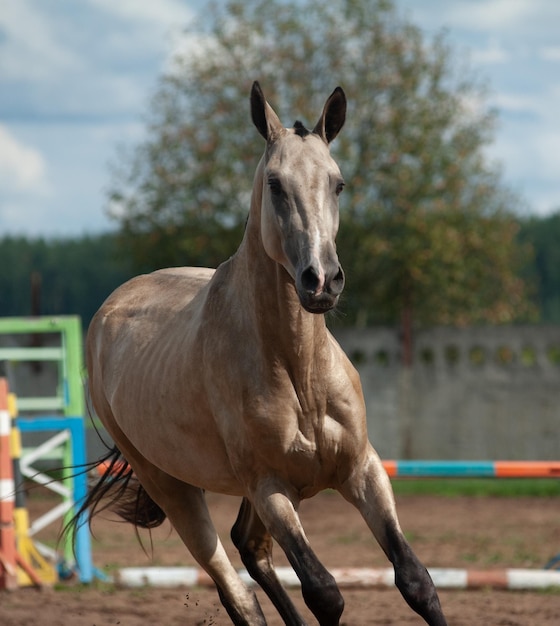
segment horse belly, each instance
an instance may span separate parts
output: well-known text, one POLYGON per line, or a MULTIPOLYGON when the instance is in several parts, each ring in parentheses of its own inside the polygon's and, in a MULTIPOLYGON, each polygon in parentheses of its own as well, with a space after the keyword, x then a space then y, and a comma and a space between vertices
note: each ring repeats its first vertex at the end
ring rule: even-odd
POLYGON ((133 399, 128 391, 130 387, 126 380, 116 391, 111 402, 114 419, 119 428, 134 447, 143 457, 165 472, 184 482, 209 490, 223 493, 240 494, 240 488, 232 471, 224 443, 216 429, 203 394, 188 384, 190 374, 186 370, 186 379, 178 380, 178 374, 161 363, 152 369, 153 374, 143 379, 141 388, 136 391, 133 399))

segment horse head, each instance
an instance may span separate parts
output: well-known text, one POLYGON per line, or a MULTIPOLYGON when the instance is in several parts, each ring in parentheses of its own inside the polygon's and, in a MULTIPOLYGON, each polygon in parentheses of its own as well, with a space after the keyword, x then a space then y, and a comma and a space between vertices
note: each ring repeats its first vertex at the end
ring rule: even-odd
POLYGON ((290 129, 285 128, 272 108, 267 102, 259 85, 255 81, 251 94, 251 113, 254 124, 267 142, 263 165, 263 179, 261 205, 261 237, 264 248, 269 257, 284 267, 293 279, 301 305, 310 313, 324 313, 336 306, 345 282, 344 273, 338 259, 335 240, 339 224, 339 206, 338 197, 344 186, 342 175, 329 150, 330 143, 337 135, 345 122, 346 98, 342 89, 338 86, 327 100, 320 118, 312 131, 307 130, 299 121, 290 129))

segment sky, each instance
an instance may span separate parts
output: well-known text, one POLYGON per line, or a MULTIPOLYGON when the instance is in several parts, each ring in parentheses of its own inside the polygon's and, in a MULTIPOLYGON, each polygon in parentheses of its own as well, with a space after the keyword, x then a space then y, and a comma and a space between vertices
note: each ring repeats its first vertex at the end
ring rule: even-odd
MULTIPOLYGON (((9 235, 71 237, 114 230, 117 225, 106 216, 107 194, 112 169, 123 149, 131 149, 145 137, 144 117, 157 87, 157 81, 181 45, 183 31, 205 4, 203 0, 0 0, 0 237, 9 235)), ((396 7, 431 36, 445 29, 452 48, 489 87, 488 104, 496 109, 499 117, 494 143, 488 148, 488 158, 500 164, 504 183, 522 196, 530 213, 544 215, 560 209, 560 2, 549 0, 395 0, 396 7)))

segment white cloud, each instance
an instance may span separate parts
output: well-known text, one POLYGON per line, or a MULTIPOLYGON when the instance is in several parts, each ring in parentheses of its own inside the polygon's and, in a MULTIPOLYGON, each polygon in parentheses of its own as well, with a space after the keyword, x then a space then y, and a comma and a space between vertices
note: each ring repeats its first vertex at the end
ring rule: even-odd
POLYGON ((514 93, 509 93, 501 92, 493 95, 491 99, 493 105, 504 111, 518 113, 540 113, 542 103, 539 97, 533 95, 514 93))
POLYGON ((44 159, 39 151, 20 142, 4 127, 0 125, 0 183, 4 191, 29 191, 43 193, 46 188, 46 167, 44 159))
POLYGON ((158 0, 158 2, 153 2, 153 0, 120 0, 116 3, 115 0, 89 0, 94 7, 100 8, 113 15, 126 20, 127 22, 134 21, 139 21, 146 22, 153 26, 158 25, 167 28, 182 28, 193 18, 193 11, 188 8, 185 3, 177 0, 158 0))
POLYGON ((471 54, 471 58, 475 63, 484 65, 491 64, 505 63, 511 61, 511 54, 506 49, 498 40, 493 39, 488 42, 487 47, 474 49, 471 54))
POLYGON ((473 28, 477 30, 487 30, 491 31, 502 30, 524 21, 533 13, 538 2, 531 0, 484 0, 483 2, 461 1, 463 2, 448 3, 448 9, 447 14, 449 18, 456 26, 473 28))
POLYGON ((560 20, 560 3, 549 0, 455 0, 451 2, 443 0, 396 0, 397 6, 402 7, 411 18, 431 34, 447 27, 453 39, 458 36, 471 48, 480 48, 489 37, 499 37, 500 42, 508 49, 521 50, 524 46, 533 51, 541 46, 558 46, 558 24, 560 20))
POLYGON ((458 0, 443 3, 439 1, 434 2, 440 16, 439 23, 444 23, 454 29, 467 30, 474 32, 494 33, 499 32, 511 37, 521 34, 525 38, 545 38, 549 36, 556 37, 558 20, 560 16, 560 3, 543 0, 458 0))
MULTIPOLYGON (((105 230, 113 226, 102 212, 106 202, 104 190, 110 178, 108 164, 114 162, 118 144, 135 145, 146 131, 141 116, 159 73, 173 67, 171 61, 175 53, 189 55, 212 44, 202 33, 185 37, 182 31, 190 25, 197 9, 208 11, 205 0, 50 0, 0 0, 0 92, 1 96, 0 123, 0 231, 63 234, 105 230)), ((500 110, 496 140, 487 153, 502 162, 505 182, 522 192, 534 210, 542 213, 560 206, 560 128, 558 114, 560 108, 559 43, 560 2, 535 0, 396 0, 396 5, 406 9, 411 19, 431 34, 448 27, 450 43, 468 51, 473 64, 489 81, 489 102, 500 110)), ((464 102, 467 113, 478 110, 489 103, 485 100, 464 102)))
POLYGON ((541 59, 547 61, 560 62, 560 46, 545 46, 539 49, 539 55, 541 59))
POLYGON ((145 45, 151 42, 166 53, 167 57, 173 56, 176 47, 187 25, 191 23, 196 14, 194 10, 180 0, 160 0, 156 3, 151 0, 120 0, 116 2, 112 0, 88 0, 92 6, 122 20, 129 26, 136 24, 138 39, 138 45, 145 45))
POLYGON ((32 1, 26 0, 3 0, 2 9, 0 13, 0 27, 3 32, 2 53, 0 57, 0 69, 3 79, 34 81, 45 81, 70 70, 78 68, 80 64, 79 60, 72 51, 61 43, 55 31, 55 23, 46 17, 37 10, 32 1))
POLYGON ((16 115, 42 115, 58 117, 62 115, 86 115, 137 114, 144 106, 149 88, 174 51, 177 41, 195 14, 191 2, 180 0, 87 0, 73 7, 73 0, 62 0, 52 3, 35 0, 1 0, 0 21, 0 82, 10 82, 10 96, 5 99, 2 108, 16 115), (14 105, 18 97, 24 97, 27 105, 23 111, 14 105))
MULTIPOLYGON (((538 156, 538 164, 541 177, 546 179, 557 180, 560 172, 560 153, 559 149, 560 143, 560 126, 558 128, 540 132, 535 139, 535 151, 538 156)), ((556 203, 560 206, 560 196, 557 196, 556 203)))

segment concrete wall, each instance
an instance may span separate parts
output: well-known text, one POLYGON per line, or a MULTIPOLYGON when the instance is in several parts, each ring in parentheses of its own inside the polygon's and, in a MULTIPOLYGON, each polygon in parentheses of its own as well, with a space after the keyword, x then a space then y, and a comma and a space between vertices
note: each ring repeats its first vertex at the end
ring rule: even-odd
POLYGON ((446 459, 531 459, 556 460, 560 458, 560 327, 518 326, 512 327, 484 327, 463 329, 437 328, 420 332, 415 337, 414 365, 408 372, 400 366, 400 349, 397 332, 387 329, 342 330, 334 334, 360 371, 367 408, 370 439, 383 458, 446 459))

